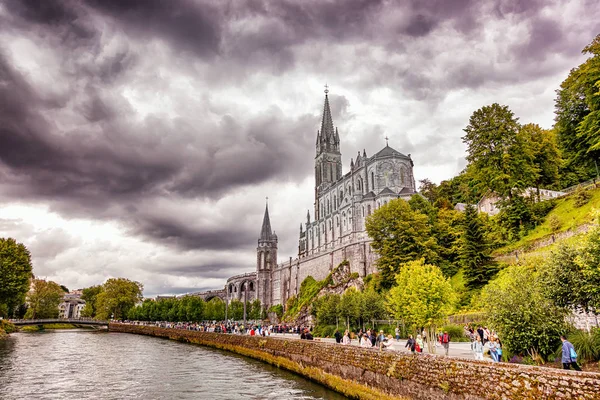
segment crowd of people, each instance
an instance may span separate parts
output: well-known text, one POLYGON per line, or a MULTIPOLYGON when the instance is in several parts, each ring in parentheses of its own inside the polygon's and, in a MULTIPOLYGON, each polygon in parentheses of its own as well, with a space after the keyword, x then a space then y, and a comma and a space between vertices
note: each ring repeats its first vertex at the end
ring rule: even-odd
MULTIPOLYGON (((274 334, 284 334, 299 335, 301 340, 314 340, 311 327, 298 326, 282 324, 261 325, 260 323, 250 323, 245 325, 240 322, 204 322, 198 323, 157 321, 153 322, 141 321, 123 321, 129 324, 151 326, 207 332, 226 333, 239 335, 262 336, 270 336, 274 334)), ((399 329, 395 328, 395 337, 380 330, 368 329, 364 332, 360 328, 356 333, 345 330, 343 334, 336 330, 334 336, 336 343, 343 345, 350 345, 357 339, 357 345, 364 348, 373 348, 381 350, 395 351, 406 350, 416 354, 423 353, 427 342, 427 333, 423 330, 414 337, 410 334, 402 350, 401 346, 399 329)), ((503 352, 501 340, 495 332, 483 326, 475 327, 465 326, 465 333, 471 340, 470 348, 476 360, 484 360, 484 354, 487 349, 492 362, 501 362, 503 352)), ((580 370, 577 361, 577 356, 572 344, 562 335, 563 346, 562 351, 562 368, 580 370)), ((436 335, 437 341, 434 345, 444 348, 444 354, 448 357, 451 338, 446 330, 436 335)))

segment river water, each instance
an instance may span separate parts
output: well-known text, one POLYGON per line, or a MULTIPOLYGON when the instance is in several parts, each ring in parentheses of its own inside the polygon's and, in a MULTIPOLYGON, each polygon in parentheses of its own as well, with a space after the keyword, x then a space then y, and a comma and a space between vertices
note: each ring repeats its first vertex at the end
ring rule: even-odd
POLYGON ((230 353, 190 344, 138 335, 80 330, 64 330, 39 333, 13 333, 8 340, 0 341, 0 399, 232 399, 344 399, 345 397, 296 375, 257 361, 230 353))

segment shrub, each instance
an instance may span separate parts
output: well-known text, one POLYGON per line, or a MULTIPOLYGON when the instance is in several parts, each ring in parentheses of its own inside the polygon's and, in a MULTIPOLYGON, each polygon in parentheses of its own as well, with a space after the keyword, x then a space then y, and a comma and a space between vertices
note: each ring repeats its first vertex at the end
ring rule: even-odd
POLYGON ((442 333, 443 331, 447 332, 451 339, 451 341, 460 342, 467 342, 471 340, 465 335, 464 327, 460 325, 454 324, 449 324, 441 328, 442 333))
POLYGON ((600 329, 595 329, 590 333, 578 329, 568 336, 568 340, 572 343, 578 355, 578 360, 585 362, 597 361, 600 360, 600 329))
POLYGON ((549 226, 552 232, 556 232, 560 229, 562 224, 561 223, 560 219, 555 215, 553 215, 548 218, 549 226))
POLYGON ((17 329, 15 325, 8 321, 4 320, 0 320, 0 329, 1 329, 7 333, 9 334, 17 331, 17 329))
POLYGON ((585 190, 583 187, 579 186, 575 191, 574 196, 574 206, 578 208, 586 204, 587 204, 591 197, 591 193, 585 190))
MULTIPOLYGON (((333 337, 336 329, 336 325, 318 325, 314 327, 313 332, 313 336, 318 337, 333 337)), ((343 334, 344 330, 343 326, 339 328, 341 333, 343 334)))

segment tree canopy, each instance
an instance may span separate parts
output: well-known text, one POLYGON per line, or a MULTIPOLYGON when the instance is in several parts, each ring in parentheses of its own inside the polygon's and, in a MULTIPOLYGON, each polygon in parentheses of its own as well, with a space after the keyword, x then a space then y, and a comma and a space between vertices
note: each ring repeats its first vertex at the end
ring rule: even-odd
POLYGON ((489 106, 485 106, 474 112, 469 119, 469 123, 464 130, 466 134, 462 138, 467 147, 467 160, 473 175, 479 183, 481 189, 496 193, 502 198, 512 198, 534 182, 538 170, 534 164, 534 156, 531 148, 519 133, 520 127, 518 120, 508 106, 503 106, 496 103, 489 106))
POLYGON ((400 267, 403 263, 421 258, 428 261, 437 259, 435 236, 432 236, 428 216, 412 209, 406 201, 397 199, 389 202, 378 209, 366 219, 366 228, 369 235, 372 239, 372 248, 377 251, 380 256, 377 262, 381 277, 381 284, 385 289, 393 286, 395 274, 399 272, 400 267))
POLYGON ((127 312, 139 302, 141 302, 142 298, 143 284, 123 278, 110 278, 103 284, 101 292, 96 295, 96 317, 100 319, 123 319, 127 317, 127 312))
POLYGON ((31 256, 27 248, 22 244, 11 238, 0 238, 0 316, 12 316, 16 308, 24 302, 26 293, 29 289, 30 280, 32 276, 31 256))
POLYGON ((434 265, 425 264, 424 260, 420 259, 403 264, 396 276, 396 285, 389 292, 386 303, 388 310, 393 317, 402 320, 416 328, 426 327, 429 335, 428 346, 429 352, 435 352, 435 336, 437 327, 444 323, 448 315, 452 310, 456 300, 456 295, 447 279, 443 276, 442 271, 434 265))
POLYGON ((555 128, 557 133, 559 145, 565 159, 565 163, 562 173, 562 181, 564 185, 572 185, 596 175, 595 162, 600 155, 600 33, 590 44, 583 49, 582 53, 591 55, 586 61, 572 70, 567 78, 562 82, 555 101, 555 128))
POLYGON ((27 300, 30 305, 24 318, 34 319, 57 318, 59 313, 58 307, 63 298, 65 293, 59 284, 52 281, 48 281, 41 279, 34 279, 32 285, 32 290, 28 292, 27 300))

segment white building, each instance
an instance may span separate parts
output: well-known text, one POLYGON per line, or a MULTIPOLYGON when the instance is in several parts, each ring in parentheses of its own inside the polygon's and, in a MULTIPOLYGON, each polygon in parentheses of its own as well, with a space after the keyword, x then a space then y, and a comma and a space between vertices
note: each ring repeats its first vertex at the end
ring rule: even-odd
POLYGON ((85 300, 81 299, 81 293, 70 292, 70 293, 64 295, 63 300, 59 305, 59 318, 64 319, 79 319, 81 316, 81 312, 85 306, 85 300))

